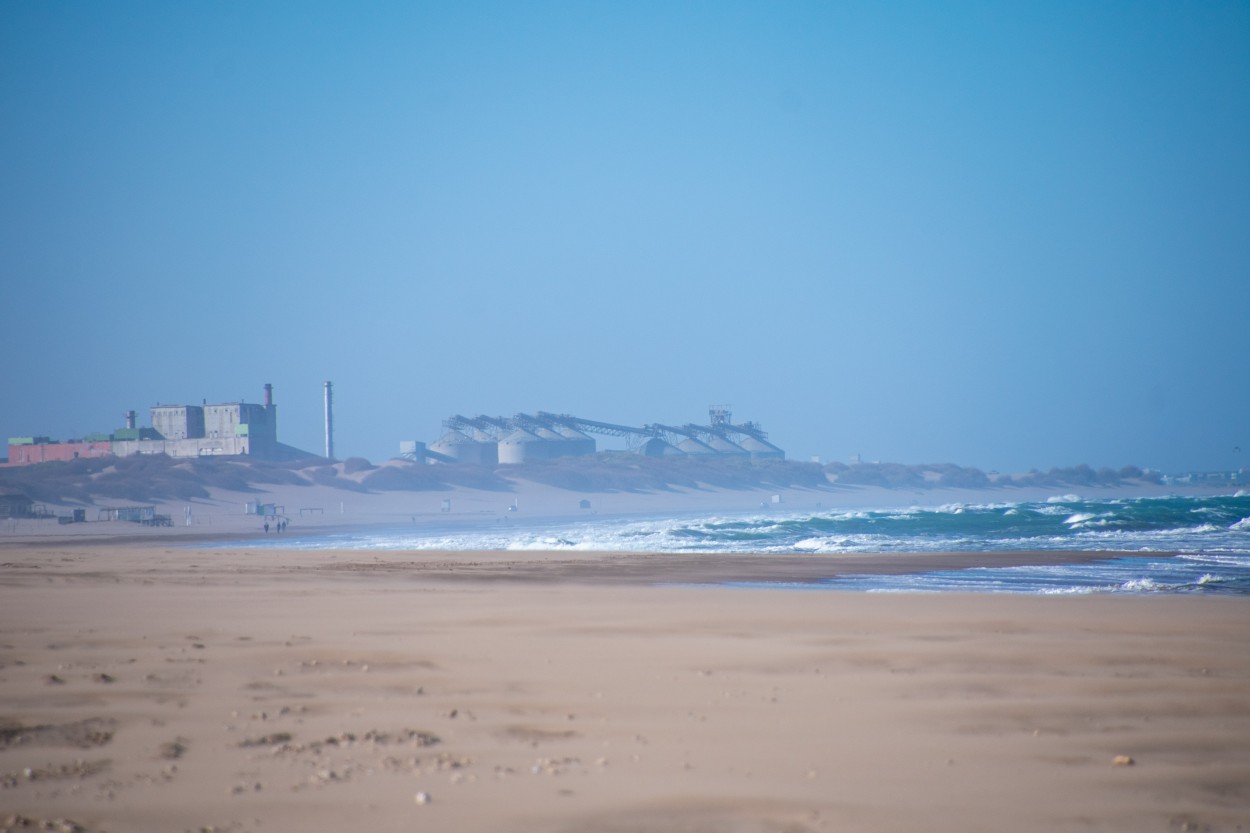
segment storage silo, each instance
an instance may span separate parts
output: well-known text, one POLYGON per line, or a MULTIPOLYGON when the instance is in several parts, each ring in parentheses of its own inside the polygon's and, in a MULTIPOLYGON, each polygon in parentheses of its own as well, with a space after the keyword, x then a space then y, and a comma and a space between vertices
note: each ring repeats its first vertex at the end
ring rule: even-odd
POLYGON ((785 459, 784 451, 764 440, 747 435, 738 444, 754 459, 785 459))
POLYGON ((540 425, 527 426, 527 430, 531 433, 543 440, 554 442, 564 439, 560 434, 548 427, 540 425))
POLYGON ((431 451, 460 463, 480 465, 496 465, 499 461, 499 455, 496 443, 488 438, 470 436, 459 430, 451 430, 430 447, 431 451))
POLYGON ((676 448, 688 455, 713 455, 717 454, 716 450, 699 440, 693 437, 686 437, 676 444, 676 448))
POLYGON ((547 458, 545 456, 544 440, 531 431, 521 428, 517 428, 498 441, 498 459, 501 464, 519 464, 547 458))
POLYGON ((649 457, 681 456, 686 453, 668 443, 658 437, 650 437, 639 445, 635 450, 639 454, 649 457))
POLYGON ((597 448, 595 440, 584 433, 569 426, 557 424, 552 428, 559 436, 561 440, 561 456, 582 456, 596 454, 597 448))
POLYGON ((718 454, 726 456, 744 457, 748 456, 748 452, 740 446, 719 435, 714 435, 707 440, 707 445, 718 454))
POLYGON ((569 441, 564 437, 551 428, 540 425, 529 426, 529 432, 535 435, 538 439, 538 443, 530 443, 527 447, 530 460, 551 460, 570 453, 568 449, 569 441))

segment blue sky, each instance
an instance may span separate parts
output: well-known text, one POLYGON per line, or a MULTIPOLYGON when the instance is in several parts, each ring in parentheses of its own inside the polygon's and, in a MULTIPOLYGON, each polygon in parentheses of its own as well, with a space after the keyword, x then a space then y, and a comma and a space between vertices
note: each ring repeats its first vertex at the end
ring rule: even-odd
POLYGON ((0 435, 74 436, 120 426, 122 411, 160 403, 259 400, 263 383, 274 383, 282 440, 320 450, 322 381, 335 381, 337 453, 386 459, 403 439, 435 440, 447 415, 545 410, 628 424, 702 421, 710 404, 730 404, 796 458, 952 462, 1008 471, 1080 463, 1216 470, 1250 462, 1250 3, 277 3, 12 3, 0 4, 0 348, 6 360, 0 435))

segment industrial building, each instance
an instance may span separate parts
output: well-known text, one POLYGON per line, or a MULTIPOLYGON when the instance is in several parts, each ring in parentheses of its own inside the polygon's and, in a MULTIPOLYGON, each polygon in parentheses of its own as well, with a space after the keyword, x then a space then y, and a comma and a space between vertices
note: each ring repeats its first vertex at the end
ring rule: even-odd
POLYGON ((734 424, 729 408, 710 409, 709 424, 674 426, 656 423, 637 427, 601 422, 568 415, 546 413, 516 414, 511 418, 455 415, 444 421, 445 434, 427 448, 424 444, 411 441, 400 444, 403 456, 420 461, 484 465, 515 464, 594 454, 597 450, 596 441, 589 435, 596 434, 624 438, 630 451, 650 457, 677 456, 737 457, 744 459, 785 459, 784 451, 768 441, 766 435, 755 422, 734 424))
POLYGON ((8 462, 0 465, 13 466, 31 465, 46 462, 67 461, 82 458, 93 458, 113 456, 111 441, 105 436, 103 440, 90 438, 81 440, 55 441, 48 437, 33 436, 35 437, 12 437, 8 439, 8 462))
POLYGON ((270 460, 301 456, 305 453, 278 442, 276 406, 272 397, 272 385, 265 384, 263 404, 243 402, 193 405, 157 405, 150 408, 151 428, 136 426, 136 413, 132 410, 125 415, 125 426, 107 434, 95 434, 76 440, 54 441, 47 437, 25 437, 9 438, 7 466, 20 466, 55 461, 114 456, 122 457, 140 454, 163 454, 177 458, 213 456, 243 456, 270 460))

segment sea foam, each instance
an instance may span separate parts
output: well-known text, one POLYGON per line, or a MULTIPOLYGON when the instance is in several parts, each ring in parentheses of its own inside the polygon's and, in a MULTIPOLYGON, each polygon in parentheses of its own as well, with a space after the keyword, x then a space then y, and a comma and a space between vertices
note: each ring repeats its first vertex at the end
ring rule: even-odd
POLYGON ((485 550, 521 552, 543 550, 705 553, 816 554, 856 553, 1045 551, 1066 550, 1105 553, 1140 552, 1139 557, 1044 570, 961 572, 951 576, 887 577, 848 586, 865 590, 882 583, 890 588, 963 589, 991 592, 1189 592, 1250 593, 1250 497, 1151 498, 1098 501, 1067 495, 1044 502, 980 504, 952 503, 937 507, 761 511, 697 516, 581 519, 557 522, 512 518, 489 525, 466 519, 459 528, 452 522, 433 530, 407 526, 390 530, 249 540, 247 547, 421 551, 436 550, 485 550))

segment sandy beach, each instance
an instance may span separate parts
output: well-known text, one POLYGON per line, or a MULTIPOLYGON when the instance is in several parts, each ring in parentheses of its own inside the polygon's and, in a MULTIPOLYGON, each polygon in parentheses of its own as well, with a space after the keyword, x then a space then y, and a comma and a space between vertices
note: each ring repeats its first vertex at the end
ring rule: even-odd
MULTIPOLYGON (((387 553, 188 549, 160 545, 88 546, 70 543, 0 547, 0 828, 129 831, 453 830, 458 831, 753 831, 1250 830, 1250 601, 1244 598, 885 595, 692 587, 679 583, 795 568, 748 556, 709 556, 699 566, 677 556, 579 553, 387 553)), ((876 569, 872 556, 820 556, 822 570, 876 569)))

